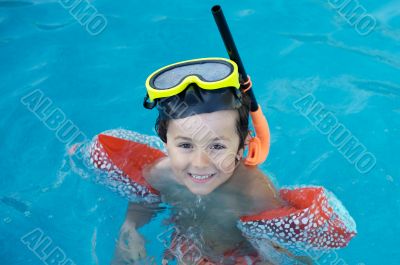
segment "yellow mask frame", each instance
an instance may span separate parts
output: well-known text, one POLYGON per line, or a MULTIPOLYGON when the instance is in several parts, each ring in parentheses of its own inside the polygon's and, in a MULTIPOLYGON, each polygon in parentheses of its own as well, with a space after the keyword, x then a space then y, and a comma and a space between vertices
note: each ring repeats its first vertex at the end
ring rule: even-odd
POLYGON ((233 61, 225 58, 213 57, 208 58, 202 58, 184 61, 168 65, 159 69, 151 74, 146 80, 146 87, 148 96, 151 103, 156 99, 170 97, 179 94, 187 88, 189 84, 195 83, 201 88, 207 90, 212 90, 229 87, 240 88, 239 75, 237 64, 233 61), (216 69, 218 66, 222 72, 218 73, 216 69))

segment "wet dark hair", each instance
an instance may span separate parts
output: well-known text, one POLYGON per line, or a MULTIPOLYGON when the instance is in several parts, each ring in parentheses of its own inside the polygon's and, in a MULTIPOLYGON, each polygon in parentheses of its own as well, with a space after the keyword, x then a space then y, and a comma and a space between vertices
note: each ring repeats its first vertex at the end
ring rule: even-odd
MULTIPOLYGON (((249 126, 249 118, 250 100, 249 96, 243 92, 241 101, 242 103, 241 107, 238 108, 238 118, 236 122, 236 131, 239 137, 239 146, 238 150, 244 148, 245 140, 248 134, 249 126)), ((155 125, 155 129, 158 135, 163 142, 167 144, 167 131, 169 123, 169 119, 167 119, 159 115, 157 118, 155 125)))

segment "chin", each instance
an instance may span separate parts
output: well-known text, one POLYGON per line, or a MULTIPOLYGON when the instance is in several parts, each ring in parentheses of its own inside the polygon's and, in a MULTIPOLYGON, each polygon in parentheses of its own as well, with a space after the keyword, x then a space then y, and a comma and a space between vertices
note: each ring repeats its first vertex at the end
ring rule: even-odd
POLYGON ((202 196, 210 194, 215 188, 209 187, 195 187, 192 185, 186 185, 186 186, 192 194, 198 195, 202 195, 202 196))

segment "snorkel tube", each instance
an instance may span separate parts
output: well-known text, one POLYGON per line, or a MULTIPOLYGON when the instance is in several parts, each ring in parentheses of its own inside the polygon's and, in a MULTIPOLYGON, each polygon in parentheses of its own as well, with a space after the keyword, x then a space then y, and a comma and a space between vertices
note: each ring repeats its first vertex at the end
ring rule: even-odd
POLYGON ((230 59, 237 64, 240 77, 241 90, 249 96, 251 100, 250 113, 254 129, 256 133, 255 137, 251 138, 249 142, 248 154, 245 160, 245 165, 255 166, 264 162, 268 156, 270 145, 270 133, 268 123, 262 112, 261 108, 258 104, 252 89, 252 83, 250 77, 247 75, 234 41, 221 7, 218 5, 214 5, 211 10, 220 33, 224 43, 230 59))

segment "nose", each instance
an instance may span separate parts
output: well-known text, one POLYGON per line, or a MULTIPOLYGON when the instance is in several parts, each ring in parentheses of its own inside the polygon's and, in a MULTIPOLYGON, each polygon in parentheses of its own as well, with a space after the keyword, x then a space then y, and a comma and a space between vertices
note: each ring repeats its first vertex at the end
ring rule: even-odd
POLYGON ((209 166, 210 162, 210 158, 208 154, 202 150, 197 150, 199 151, 196 151, 193 157, 191 162, 193 167, 198 168, 204 168, 209 166))

